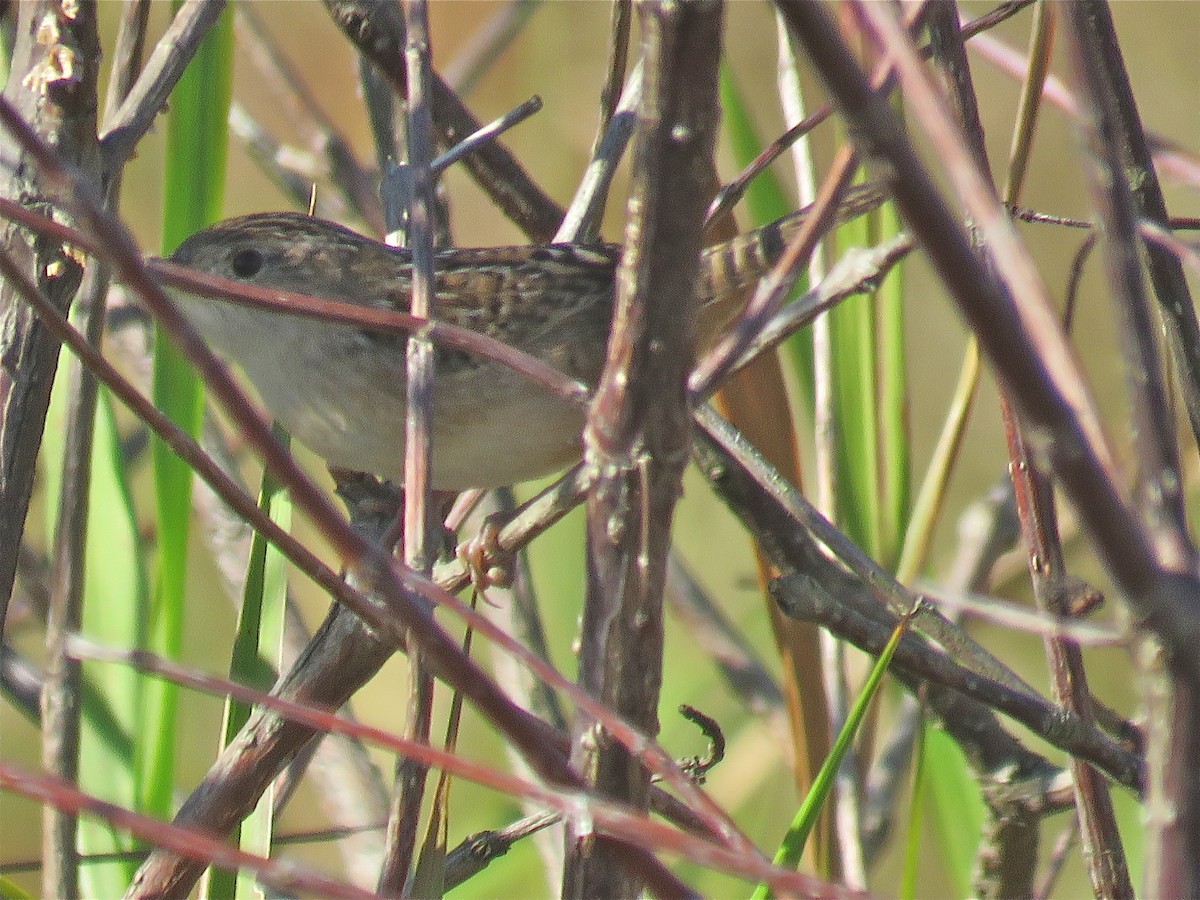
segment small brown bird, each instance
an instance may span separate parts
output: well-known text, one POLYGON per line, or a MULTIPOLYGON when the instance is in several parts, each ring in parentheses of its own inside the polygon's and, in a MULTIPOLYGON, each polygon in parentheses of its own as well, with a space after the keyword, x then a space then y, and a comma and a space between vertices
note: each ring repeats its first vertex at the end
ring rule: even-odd
MULTIPOLYGON (((403 476, 406 366, 405 339, 347 325, 244 306, 171 289, 183 313, 205 339, 244 370, 269 410, 293 435, 332 466, 394 478, 403 476)), ((489 335, 534 356, 573 378, 594 386, 604 363, 611 321, 615 272, 622 249, 615 245, 557 245, 445 250, 437 254, 433 318, 489 335)), ((433 486, 444 491, 512 484, 553 473, 579 457, 583 412, 535 382, 496 363, 440 347, 435 355, 433 486)), ((370 307, 408 311, 412 273, 410 254, 338 225, 298 213, 266 213, 231 219, 192 235, 172 255, 171 262, 246 283, 370 307)), ((701 334, 713 338, 739 309, 743 292, 769 271, 803 220, 804 211, 705 251, 697 287, 702 301, 701 334)), ((858 215, 879 203, 878 193, 862 192, 843 205, 841 216, 858 215)))

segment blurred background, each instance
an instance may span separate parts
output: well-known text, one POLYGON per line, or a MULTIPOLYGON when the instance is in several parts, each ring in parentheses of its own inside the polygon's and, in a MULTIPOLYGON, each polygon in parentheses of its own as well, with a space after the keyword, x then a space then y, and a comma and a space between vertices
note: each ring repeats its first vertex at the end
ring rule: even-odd
MULTIPOLYGON (((605 74, 610 5, 598 0, 531 2, 526 25, 465 97, 477 117, 486 122, 538 93, 546 108, 503 138, 539 184, 564 205, 572 197, 595 137, 597 100, 605 74)), ((672 711, 683 701, 720 720, 730 742, 727 760, 712 773, 707 787, 761 847, 774 848, 796 806, 782 715, 750 715, 678 623, 668 622, 661 743, 678 757, 704 751, 698 733, 672 711)), ((1194 3, 1116 3, 1113 9, 1143 119, 1149 128, 1190 150, 1196 148, 1200 117, 1195 97, 1200 78, 1200 32, 1194 3)), ((748 537, 695 473, 689 473, 676 519, 676 544, 706 590, 753 642, 769 665, 777 666, 748 537)), ((354 53, 319 2, 250 3, 325 111, 366 164, 374 158, 354 53)), ((960 321, 922 262, 914 258, 906 270, 912 461, 918 475, 924 468, 950 399, 965 339, 960 321)), ((741 0, 727 4, 727 63, 764 141, 784 131, 776 91, 776 27, 769 3, 741 0)), ((536 543, 531 556, 556 665, 573 675, 573 646, 583 587, 582 519, 577 513, 536 543)), ((992 382, 985 379, 926 575, 934 579, 955 552, 957 515, 1004 474, 1007 460, 992 382)), ((1125 391, 1102 266, 1089 265, 1079 296, 1075 340, 1117 447, 1127 448, 1125 391)), ((1063 216, 1088 216, 1090 205, 1077 155, 1077 132, 1063 113, 1048 104, 1040 121, 1023 205, 1063 216)), ((195 535, 184 661, 218 673, 226 668, 235 615, 200 532, 195 535)), ((145 140, 127 171, 121 212, 148 254, 171 251, 161 246, 162 135, 145 140)), ((446 176, 455 239, 463 247, 521 243, 521 235, 456 167, 446 176)), ((238 50, 233 96, 270 134, 302 151, 312 150, 313 131, 290 115, 245 51, 238 50)), ((1001 172, 1007 159, 1018 87, 1015 80, 975 54, 972 63, 994 171, 1001 172)), ((431 5, 435 65, 446 74, 502 4, 439 0, 431 5)), ((193 752, 177 768, 179 791, 189 791, 214 758, 221 702, 184 691, 181 701, 181 744, 193 752)), ((521 846, 456 892, 456 896, 528 896, 550 892, 531 845, 521 846)), ((284 208, 290 203, 231 136, 225 206, 228 215, 284 208)), ((402 728, 408 665, 395 659, 352 703, 361 719, 396 732, 402 728)), ((0 793, 0 865, 39 857, 40 812, 35 804, 0 793)), ((1049 225, 1021 225, 1047 282, 1060 298, 1081 234, 1049 225)), ((1127 715, 1137 715, 1137 692, 1126 650, 1088 651, 1094 691, 1127 715)), ((974 633, 1039 689, 1047 688, 1041 640, 979 624, 974 633)), ((511 798, 463 792, 451 818, 451 843, 476 830, 503 825, 521 814, 511 798)), ((38 731, 6 705, 0 703, 0 741, 5 758, 38 767, 38 731)), ((304 788, 278 825, 281 834, 318 829, 326 823, 317 798, 304 788)), ((468 714, 460 747, 465 756, 501 763, 504 751, 486 726, 468 714)), ((745 894, 745 884, 684 866, 684 877, 709 896, 745 894)), ((339 872, 340 860, 332 843, 309 843, 282 852, 329 871, 339 872)), ((320 623, 329 602, 304 580, 293 581, 310 628, 320 623)), ((1132 864, 1139 867, 1137 805, 1116 790, 1132 864)), ((625 215, 623 177, 609 200, 604 236, 620 242, 625 215)), ((1073 573, 1107 584, 1078 534, 1069 543, 1073 573)), ((1196 194, 1164 179, 1170 211, 1177 216, 1200 214, 1196 194)), ((35 659, 41 655, 42 630, 31 621, 9 632, 15 645, 35 659)), ((1057 895, 1067 897, 1089 892, 1078 858, 1072 858, 1057 895)), ((1019 556, 995 590, 1018 599, 1028 594, 1019 556)), ((1029 16, 1019 15, 994 33, 1014 47, 1025 47, 1029 16)), ((923 896, 949 891, 935 858, 922 864, 923 896)), ((898 862, 893 850, 871 880, 879 894, 890 895, 898 862)), ((826 124, 813 137, 817 160, 829 160, 837 134, 826 124)), ((26 532, 29 543, 44 547, 45 513, 34 512, 26 532)), ((106 48, 111 46, 118 5, 102 3, 106 48)), ((718 157, 723 179, 738 170, 725 143, 718 157)), ((168 21, 168 6, 158 3, 154 13, 157 35, 168 21)), ((966 18, 989 10, 987 2, 961 3, 966 18)), ((14 879, 36 894, 37 874, 22 874, 14 879)), ((1110 602, 1101 617, 1121 620, 1120 604, 1110 602)), ((789 185, 793 181, 785 158, 774 170, 789 185)), ((1197 466, 1194 455, 1186 459, 1191 495, 1197 466)), ((320 543, 301 521, 296 526, 308 542, 320 543)), ((134 502, 152 508, 144 485, 134 502)), ((392 760, 378 754, 379 766, 390 773, 392 760)), ((326 482, 320 461, 305 457, 326 482)), ((1044 840, 1052 840, 1055 820, 1049 821, 1044 840)), ((243 463, 254 484, 255 462, 243 463)), ((808 466, 812 447, 801 446, 808 466)))

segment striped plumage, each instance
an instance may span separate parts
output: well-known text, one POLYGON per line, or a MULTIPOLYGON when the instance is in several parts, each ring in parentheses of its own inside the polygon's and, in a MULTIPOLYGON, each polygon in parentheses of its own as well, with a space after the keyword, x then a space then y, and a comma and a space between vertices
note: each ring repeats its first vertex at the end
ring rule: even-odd
MULTIPOLYGON (((348 326, 247 308, 225 301, 172 291, 186 316, 208 341, 243 368, 271 412, 294 436, 334 466, 396 478, 403 470, 405 353, 403 339, 348 326)), ((437 254, 433 318, 481 332, 538 357, 576 379, 594 385, 603 364, 612 311, 614 277, 622 249, 615 245, 557 245, 443 250, 437 254)), ((434 486, 443 489, 497 486, 549 474, 578 456, 582 416, 576 408, 502 366, 441 347, 436 351, 434 486)), ((412 270, 410 254, 337 225, 297 213, 266 213, 227 220, 186 239, 171 261, 216 275, 267 287, 362 305, 408 311, 412 270)), ((744 292, 771 268, 804 219, 802 212, 704 251, 697 288, 701 301, 701 341, 708 342, 739 310, 744 292)), ((842 216, 856 215, 878 202, 875 195, 859 192, 843 207, 842 216)))

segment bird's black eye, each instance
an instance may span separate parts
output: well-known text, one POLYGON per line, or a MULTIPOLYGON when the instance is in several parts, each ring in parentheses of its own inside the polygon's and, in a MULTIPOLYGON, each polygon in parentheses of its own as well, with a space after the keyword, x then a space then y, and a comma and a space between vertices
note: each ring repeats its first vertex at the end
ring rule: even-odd
POLYGON ((263 264, 263 256, 258 250, 250 248, 238 251, 231 259, 231 267, 233 274, 240 278, 250 278, 259 273, 263 264))

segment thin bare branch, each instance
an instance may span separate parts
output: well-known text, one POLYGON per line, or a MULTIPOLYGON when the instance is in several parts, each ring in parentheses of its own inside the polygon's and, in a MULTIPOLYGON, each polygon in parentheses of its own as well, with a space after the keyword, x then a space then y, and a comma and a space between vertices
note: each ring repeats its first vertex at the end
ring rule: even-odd
POLYGON ((887 164, 895 175, 895 195, 907 219, 1018 405, 1093 537, 1100 556, 1138 615, 1162 640, 1177 671, 1200 681, 1200 611, 1188 598, 1200 593, 1200 581, 1193 575, 1168 571, 1157 560, 1144 524, 1123 502, 1109 449, 1074 356, 1052 315, 1048 293, 1000 204, 982 180, 942 110, 920 64, 887 7, 867 4, 860 7, 896 55, 903 79, 929 133, 937 137, 949 173, 956 178, 973 217, 995 253, 1004 287, 973 257, 969 241, 904 135, 892 111, 872 91, 823 7, 801 4, 784 7, 792 28, 847 116, 869 156, 887 164))
POLYGON ((225 6, 225 0, 186 0, 155 48, 138 78, 114 114, 107 118, 105 132, 99 137, 103 171, 109 173, 115 171, 127 161, 142 138, 151 127, 203 38, 215 23, 225 6))
MULTIPOLYGON (((471 174, 496 203, 535 243, 549 241, 562 218, 563 210, 533 182, 507 150, 498 142, 489 142, 465 160, 471 174)), ((402 50, 404 43, 402 20, 394 5, 363 0, 324 0, 333 19, 364 56, 381 69, 399 95, 406 92, 402 50)), ((444 81, 434 75, 431 98, 436 139, 441 149, 448 149, 479 128, 479 122, 444 81)))
MULTIPOLYGON (((597 480, 588 502, 588 579, 581 625, 580 684, 651 734, 658 732, 657 704, 662 676, 662 596, 672 517, 690 444, 685 382, 695 354, 702 220, 718 122, 717 75, 724 9, 718 1, 678 6, 640 6, 645 82, 633 160, 634 189, 607 361, 585 429, 585 455, 597 468, 597 480)), ((617 745, 586 716, 574 723, 572 756, 600 793, 645 809, 650 780, 642 758, 617 745)), ((563 896, 633 896, 640 891, 646 875, 621 866, 608 840, 595 840, 578 822, 568 822, 563 896)), ((750 855, 758 853, 736 830, 728 834, 733 846, 750 855)))

